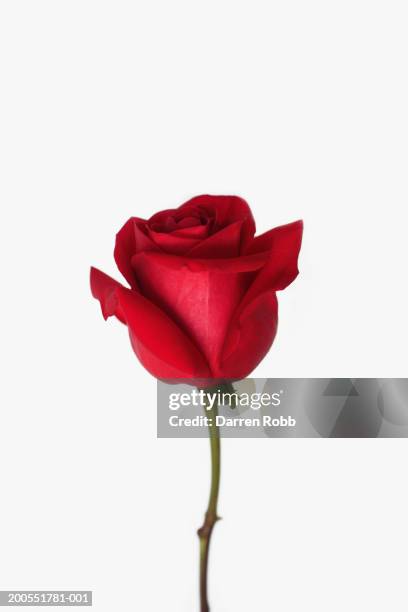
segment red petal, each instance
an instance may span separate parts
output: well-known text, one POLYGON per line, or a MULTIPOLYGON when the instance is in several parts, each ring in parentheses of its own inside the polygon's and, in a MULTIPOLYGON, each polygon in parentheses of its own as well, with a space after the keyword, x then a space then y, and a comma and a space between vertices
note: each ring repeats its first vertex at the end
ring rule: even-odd
MULTIPOLYGON (((254 276, 254 259, 250 258, 250 266, 244 267, 244 258, 225 260, 196 260, 193 264, 199 263, 198 267, 192 267, 193 260, 164 254, 152 253, 137 255, 132 259, 142 294, 156 304, 178 324, 193 341, 205 356, 212 370, 216 368, 231 319, 254 276), (227 274, 224 268, 224 262, 234 263, 237 268, 230 268, 227 274)), ((256 261, 259 266, 265 262, 256 261)))
POLYGON ((119 231, 116 236, 116 240, 114 252, 114 257, 119 270, 132 288, 136 288, 137 284, 131 264, 131 257, 136 253, 142 251, 156 250, 158 249, 144 231, 145 221, 135 217, 131 217, 119 231))
POLYGON ((241 252, 253 236, 255 232, 255 224, 250 207, 246 201, 238 196, 210 195, 199 195, 191 199, 182 205, 179 209, 199 207, 204 209, 215 216, 216 229, 220 229, 237 221, 243 221, 241 252))
POLYGON ((204 379, 211 376, 207 363, 194 344, 166 314, 151 302, 136 292, 123 288, 118 291, 119 302, 123 312, 128 328, 133 349, 145 368, 156 377, 166 379, 182 378, 191 379, 204 379))
POLYGON ((302 240, 303 224, 302 220, 276 228, 254 239, 246 250, 247 255, 258 253, 258 254, 268 252, 269 256, 268 261, 264 267, 259 273, 245 297, 245 304, 250 303, 256 296, 269 290, 275 291, 284 289, 295 279, 298 274, 298 268, 297 263, 302 240))
POLYGON ((178 270, 194 272, 212 272, 229 273, 252 272, 261 268, 269 261, 270 253, 258 253, 246 256, 231 258, 221 258, 207 259, 184 257, 161 252, 151 252, 147 253, 143 252, 132 257, 132 264, 135 270, 139 271, 140 267, 144 265, 146 260, 148 259, 156 263, 166 270, 178 270))
POLYGON ((176 232, 164 233, 148 229, 149 236, 160 248, 169 253, 180 254, 184 254, 201 241, 196 238, 186 237, 178 235, 176 232))
POLYGON ((155 229, 162 227, 163 229, 167 229, 171 231, 173 229, 172 225, 174 225, 174 229, 176 228, 176 224, 173 218, 174 212, 175 214, 176 209, 166 209, 156 213, 147 221, 147 225, 155 229))
POLYGON ((198 225, 180 229, 173 230, 173 235, 184 237, 201 239, 205 239, 207 237, 209 229, 209 224, 202 224, 198 225))
POLYGON ((241 239, 241 234, 243 225, 243 221, 239 221, 231 224, 213 234, 206 239, 201 241, 188 252, 188 257, 199 258, 223 258, 238 257, 240 253, 241 239))
POLYGON ((116 316, 123 324, 125 321, 118 302, 117 289, 124 287, 109 276, 94 267, 91 267, 90 278, 91 291, 94 298, 98 299, 100 302, 102 313, 105 319, 111 316, 116 316))
POLYGON ((193 343, 164 312, 135 291, 129 290, 113 279, 96 268, 91 268, 91 290, 94 297, 100 301, 102 312, 105 319, 114 315, 128 326, 131 342, 136 354, 146 369, 156 377, 167 379, 192 379, 197 380, 206 379, 212 376, 208 366, 204 358, 193 343))
POLYGON ((242 379, 249 375, 260 362, 269 350, 272 344, 276 334, 278 318, 278 308, 276 295, 272 290, 260 295, 251 302, 236 315, 231 323, 226 339, 222 354, 221 362, 218 370, 213 373, 215 377, 230 379, 242 379))

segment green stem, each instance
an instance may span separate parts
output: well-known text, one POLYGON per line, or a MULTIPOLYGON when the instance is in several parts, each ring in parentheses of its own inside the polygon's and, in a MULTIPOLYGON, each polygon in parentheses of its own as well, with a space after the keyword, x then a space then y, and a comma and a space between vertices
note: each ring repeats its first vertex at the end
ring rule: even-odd
MULTIPOLYGON (((217 509, 220 481, 220 440, 219 429, 216 423, 216 417, 218 413, 218 407, 216 402, 212 408, 207 408, 205 412, 209 420, 209 434, 211 454, 211 484, 209 500, 204 522, 202 526, 198 531, 200 542, 200 608, 201 612, 209 612, 208 595, 208 565, 210 544, 212 532, 215 524, 219 518, 217 514, 217 509)), ((215 392, 220 388, 206 390, 211 393, 215 392)))

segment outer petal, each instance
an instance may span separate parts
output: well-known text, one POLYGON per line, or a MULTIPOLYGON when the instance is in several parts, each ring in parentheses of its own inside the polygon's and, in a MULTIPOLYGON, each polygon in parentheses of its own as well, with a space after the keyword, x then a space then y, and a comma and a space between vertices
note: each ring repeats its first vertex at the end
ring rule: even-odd
POLYGON ((301 245, 303 229, 303 221, 296 221, 296 222, 275 228, 253 240, 246 250, 246 255, 269 252, 269 259, 264 268, 260 271, 244 299, 244 305, 249 304, 256 296, 269 290, 277 291, 285 288, 295 279, 298 274, 298 257, 301 245))
POLYGON ((245 263, 243 258, 220 260, 195 260, 157 253, 136 255, 132 260, 142 293, 171 317, 202 352, 213 373, 217 366, 230 322, 248 287, 254 277, 256 268, 263 264, 265 260, 259 261, 258 256, 252 256, 245 263), (232 266, 227 270, 223 269, 225 261, 232 266))
POLYGON ((99 300, 103 316, 106 319, 111 316, 115 316, 123 323, 125 323, 123 312, 121 310, 118 302, 117 291, 119 288, 123 288, 123 286, 112 278, 94 267, 91 267, 90 276, 90 280, 91 290, 93 297, 99 300))
POLYGON ((276 295, 272 290, 260 295, 238 312, 232 321, 227 335, 218 370, 214 372, 214 377, 232 379, 242 379, 249 375, 260 362, 269 350, 272 344, 276 334, 278 318, 278 307, 276 295))
POLYGON ((171 319, 155 305, 135 291, 127 289, 110 277, 97 269, 91 267, 91 288, 93 296, 100 301, 102 312, 105 319, 114 315, 128 326, 131 343, 136 354, 145 368, 156 377, 167 379, 188 379, 200 380, 210 378, 212 375, 204 358, 193 343, 171 319))
POLYGON ((194 344, 182 331, 163 311, 141 295, 128 289, 123 288, 118 291, 119 303, 124 315, 127 324, 132 345, 135 352, 144 367, 157 378, 170 379, 178 378, 183 379, 205 379, 212 376, 204 358, 194 344))

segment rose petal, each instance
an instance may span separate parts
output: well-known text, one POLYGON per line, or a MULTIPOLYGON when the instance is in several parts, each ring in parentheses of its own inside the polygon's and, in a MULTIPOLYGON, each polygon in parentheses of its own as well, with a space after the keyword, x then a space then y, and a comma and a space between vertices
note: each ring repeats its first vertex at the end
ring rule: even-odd
POLYGON ((180 270, 200 273, 201 272, 214 272, 229 273, 252 272, 260 269, 268 262, 270 255, 268 252, 233 258, 222 258, 207 259, 184 257, 161 252, 137 253, 132 258, 132 265, 135 270, 139 270, 141 266, 145 265, 147 259, 155 262, 163 268, 169 270, 180 270))
POLYGON ((178 221, 176 222, 179 229, 184 229, 189 228, 196 227, 201 225, 201 222, 198 216, 192 216, 190 217, 183 217, 178 221))
POLYGON ((171 319, 159 308, 147 299, 134 291, 123 288, 118 291, 118 298, 127 324, 132 345, 135 352, 144 367, 155 377, 165 379, 202 379, 211 376, 209 368, 204 358, 193 343, 171 319))
POLYGON ((212 376, 208 366, 204 358, 193 343, 169 317, 155 305, 135 291, 129 290, 113 279, 96 268, 91 268, 91 290, 94 297, 99 300, 104 318, 115 316, 128 326, 131 342, 136 354, 144 366, 156 377, 166 379, 204 379, 212 376))
POLYGON ((148 233, 153 242, 163 250, 169 253, 179 254, 183 254, 189 251, 189 250, 201 241, 197 238, 193 238, 177 235, 177 232, 164 233, 158 232, 148 228, 148 233))
POLYGON ((221 258, 238 257, 240 252, 241 242, 241 234, 243 226, 243 221, 233 223, 218 231, 191 248, 188 252, 188 257, 199 258, 221 258))
POLYGON ((114 257, 117 265, 120 271, 131 287, 137 287, 137 283, 134 275, 134 271, 131 265, 131 257, 136 253, 142 251, 158 250, 158 248, 150 239, 143 229, 146 223, 142 218, 131 217, 119 231, 116 236, 116 240, 114 252, 114 257))
POLYGON ((269 350, 272 344, 276 334, 278 318, 278 307, 276 295, 273 291, 268 291, 258 296, 237 313, 231 322, 223 349, 219 369, 214 371, 214 377, 233 379, 242 379, 249 375, 260 362, 269 350))
POLYGON ((193 341, 204 355, 212 370, 216 368, 231 319, 254 277, 254 259, 248 269, 243 266, 243 257, 232 260, 220 260, 220 269, 214 265, 215 260, 203 260, 201 267, 191 269, 192 260, 162 254, 153 253, 136 255, 132 260, 141 291, 150 301, 156 304, 174 320, 193 341), (239 263, 240 268, 225 270, 222 265, 225 261, 239 263), (186 265, 180 264, 179 261, 185 261, 186 265))
POLYGON ((269 259, 265 266, 259 273, 245 297, 245 304, 249 303, 258 295, 268 290, 272 290, 276 291, 281 290, 288 286, 294 280, 298 274, 298 268, 297 263, 302 240, 303 224, 302 220, 296 222, 275 228, 253 240, 246 250, 246 255, 263 254, 267 248, 269 255, 269 259))
POLYGON ((208 235, 209 229, 209 224, 201 224, 196 226, 187 228, 179 229, 174 230, 173 235, 182 237, 195 238, 205 239, 208 235))
POLYGON ((168 225, 170 221, 172 226, 168 229, 172 230, 174 225, 176 225, 175 221, 173 217, 175 209, 166 209, 156 213, 145 222, 148 226, 158 230, 161 225, 164 230, 168 225))
POLYGON ((106 319, 111 316, 115 316, 123 323, 125 323, 124 317, 119 305, 117 295, 117 289, 124 287, 115 280, 101 271, 91 266, 90 279, 91 290, 93 297, 99 300, 103 316, 106 319))
POLYGON ((243 221, 241 240, 242 240, 241 251, 242 251, 255 234, 255 224, 250 207, 245 200, 237 196, 211 195, 199 195, 191 199, 182 205, 179 210, 197 207, 204 209, 215 217, 215 229, 220 229, 237 221, 243 221))
POLYGON ((176 209, 164 211, 155 215, 147 222, 146 226, 147 234, 158 247, 169 253, 184 254, 206 237, 209 231, 209 223, 201 220, 198 211, 194 210, 189 214, 195 216, 185 216, 176 209))

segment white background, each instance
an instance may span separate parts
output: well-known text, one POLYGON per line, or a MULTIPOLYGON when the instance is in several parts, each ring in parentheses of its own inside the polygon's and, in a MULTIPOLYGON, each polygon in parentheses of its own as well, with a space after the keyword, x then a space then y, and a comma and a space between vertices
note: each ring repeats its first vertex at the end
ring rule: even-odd
MULTIPOLYGON (((1 350, 2 354, 1 419, 0 589, 94 589, 95 611, 191 612, 197 609, 197 543, 195 534, 207 502, 208 452, 206 440, 156 440, 155 381, 142 369, 131 351, 125 328, 112 320, 105 324, 88 288, 88 270, 92 263, 118 278, 112 255, 114 234, 130 215, 148 216, 204 192, 242 195, 251 203, 259 231, 302 217, 306 225, 298 280, 280 296, 280 326, 275 346, 256 371, 257 376, 405 376, 408 338, 407 254, 408 16, 405 1, 154 1, 139 2, 4 0, 0 3, 1 113, 1 350)), ((407 440, 229 440, 224 445, 223 483, 220 511, 224 519, 216 528, 212 551, 211 588, 212 612, 318 612, 407 611, 406 566, 408 541, 407 440)))

